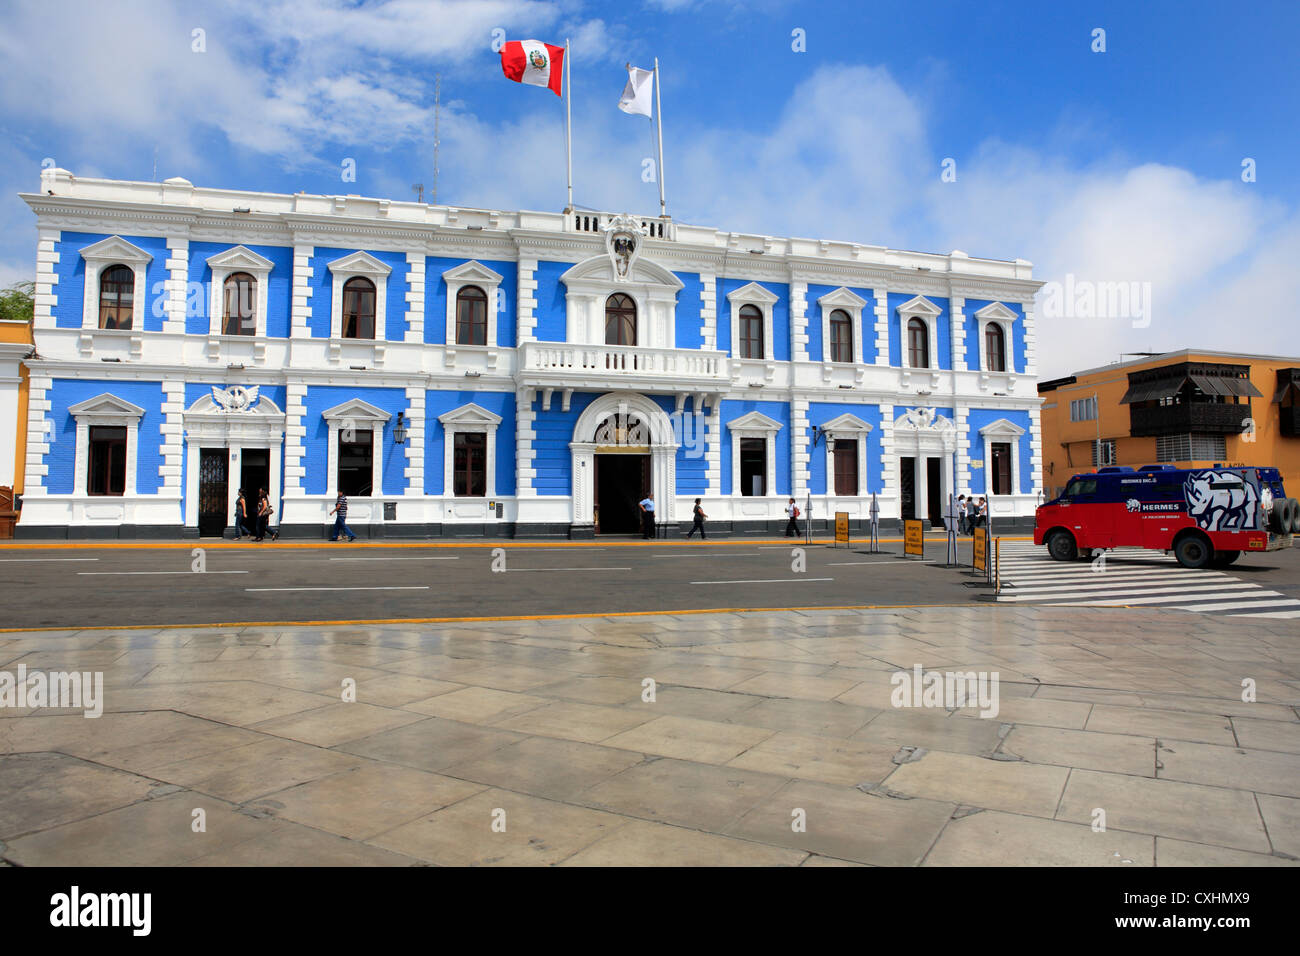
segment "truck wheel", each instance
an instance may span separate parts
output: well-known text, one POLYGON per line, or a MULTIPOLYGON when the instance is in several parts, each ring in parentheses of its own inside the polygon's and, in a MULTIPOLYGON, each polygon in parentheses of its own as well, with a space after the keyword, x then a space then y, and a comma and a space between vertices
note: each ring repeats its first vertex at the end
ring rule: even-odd
POLYGON ((1286 530, 1287 533, 1300 533, 1300 502, 1293 498, 1288 498, 1286 501, 1286 512, 1284 516, 1287 525, 1286 530))
POLYGON ((1194 534, 1189 534, 1177 541, 1174 547, 1174 554, 1179 563, 1185 568, 1192 569, 1201 569, 1208 565, 1212 559, 1214 552, 1212 546, 1201 536, 1194 534))
POLYGON ((1290 516, 1288 504, 1291 499, 1275 499, 1267 521, 1269 531, 1280 534, 1288 533, 1289 521, 1290 516))
POLYGON ((1226 567, 1232 564, 1240 557, 1241 550, 1216 550, 1211 561, 1212 566, 1217 568, 1226 567))
POLYGON ((1053 559, 1060 561, 1075 561, 1078 556, 1078 549, 1074 537, 1067 531, 1059 530, 1052 533, 1047 540, 1048 552, 1053 559))

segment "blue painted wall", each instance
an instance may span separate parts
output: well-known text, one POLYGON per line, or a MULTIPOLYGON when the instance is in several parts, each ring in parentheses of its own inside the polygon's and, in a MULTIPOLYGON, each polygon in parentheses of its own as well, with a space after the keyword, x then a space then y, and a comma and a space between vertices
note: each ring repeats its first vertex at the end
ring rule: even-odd
MULTIPOLYGON (((1019 441, 1019 478, 1017 492, 1027 494, 1031 492, 1033 479, 1031 457, 1030 413, 1024 410, 1008 411, 992 409, 970 409, 968 413, 966 438, 969 458, 974 459, 985 459, 984 439, 978 430, 993 422, 1004 418, 1025 430, 1019 441)), ((970 470, 971 479, 968 491, 978 495, 987 494, 988 485, 987 472, 992 463, 986 460, 983 468, 970 470)))
POLYGON ((674 396, 657 395, 649 397, 671 418, 678 446, 675 465, 677 494, 702 496, 707 493, 707 448, 704 438, 706 416, 695 417, 693 399, 687 401, 680 417, 675 413, 676 404, 674 396))
MULTIPOLYGON (((851 414, 871 425, 872 429, 866 437, 866 464, 867 474, 866 493, 883 493, 883 481, 881 473, 881 456, 883 452, 882 436, 880 424, 882 418, 880 406, 840 403, 814 403, 809 404, 808 419, 810 425, 821 425, 846 413, 851 414)), ((814 494, 829 494, 825 447, 820 443, 814 451, 810 434, 806 439, 804 447, 809 453, 809 487, 814 494)))
MULTIPOLYGON (((288 338, 291 322, 290 317, 292 290, 293 248, 289 247, 254 245, 245 245, 249 249, 274 263, 268 279, 266 329, 268 337, 288 338)), ((192 241, 189 245, 189 282, 203 284, 204 294, 198 309, 187 307, 186 332, 192 334, 208 334, 210 327, 209 309, 212 275, 206 260, 212 256, 235 247, 231 244, 192 241)), ((318 302, 313 297, 313 307, 318 302)), ((328 303, 326 307, 328 322, 328 303)))
MULTIPOLYGON (((952 368, 951 324, 949 300, 945 297, 926 295, 927 299, 943 311, 934 319, 935 340, 930 343, 932 356, 937 356, 938 368, 948 370, 952 368)), ((901 367, 904 340, 898 308, 915 297, 917 293, 888 293, 887 300, 889 331, 889 360, 891 366, 901 367)))
POLYGON ((390 413, 392 417, 384 424, 382 433, 375 436, 377 452, 382 454, 382 495, 387 496, 401 495, 405 489, 406 446, 395 445, 391 437, 398 411, 406 411, 407 404, 404 390, 399 388, 373 388, 342 386, 311 386, 307 390, 303 423, 307 431, 303 441, 305 453, 302 463, 305 469, 303 485, 306 494, 322 495, 326 493, 327 479, 329 429, 322 412, 356 397, 390 413))
MULTIPOLYGON (((807 330, 809 338, 806 355, 809 361, 823 361, 825 356, 823 349, 823 310, 816 300, 841 287, 809 283, 807 294, 807 330)), ((876 344, 874 340, 875 316, 874 312, 876 300, 873 290, 857 287, 849 287, 851 291, 867 301, 863 309, 861 321, 863 342, 857 353, 866 364, 874 363, 876 356, 876 344)))
MULTIPOLYGON (((389 341, 404 341, 406 329, 406 294, 409 290, 407 261, 404 253, 363 250, 392 269, 386 280, 386 315, 377 319, 376 338, 389 341)), ((307 282, 313 293, 310 299, 312 314, 308 324, 313 337, 328 337, 331 330, 331 317, 334 276, 328 267, 329 263, 360 250, 355 249, 318 247, 309 261, 313 275, 307 282)))
POLYGON ((677 348, 688 349, 700 349, 703 345, 701 314, 702 303, 701 296, 703 284, 698 274, 678 272, 673 274, 685 285, 677 294, 675 313, 675 344, 677 348))
MULTIPOLYGON (((53 311, 57 328, 81 328, 83 323, 85 261, 81 256, 81 250, 112 235, 100 233, 63 232, 55 247, 60 259, 54 267, 58 282, 54 289, 58 302, 53 311)), ((159 331, 163 326, 164 282, 167 278, 166 262, 168 252, 165 238, 128 235, 119 236, 153 256, 147 267, 143 302, 134 302, 133 325, 134 330, 159 331)), ((98 305, 96 301, 94 321, 98 322, 98 305)))
POLYGON ((561 412, 558 396, 553 397, 551 411, 540 412, 540 398, 535 398, 533 404, 535 437, 533 443, 534 454, 533 465, 535 469, 534 488, 538 495, 570 495, 572 487, 572 464, 570 444, 578 417, 599 394, 575 392, 571 397, 570 411, 561 412))
POLYGON ((500 416, 502 420, 497 431, 495 456, 496 466, 496 480, 495 491, 498 496, 514 494, 516 489, 515 476, 516 450, 516 415, 515 394, 511 392, 428 390, 426 394, 425 455, 424 489, 426 494, 434 495, 451 494, 451 489, 444 488, 446 432, 438 417, 464 405, 472 403, 500 416))
POLYGON ((51 450, 44 455, 43 462, 48 468, 45 484, 51 494, 73 494, 76 440, 76 419, 67 411, 71 406, 106 393, 145 409, 139 421, 136 455, 136 489, 138 494, 157 494, 162 485, 158 470, 162 462, 162 438, 161 434, 163 391, 161 382, 133 382, 63 379, 55 378, 47 395, 52 407, 46 414, 52 425, 51 450))
MULTIPOLYGON (((789 287, 787 283, 761 282, 757 283, 780 298, 769 307, 772 311, 773 356, 776 361, 790 361, 790 346, 789 287)), ((731 302, 725 297, 730 293, 749 284, 751 280, 737 279, 718 279, 717 284, 717 342, 720 350, 730 353, 732 340, 731 323, 731 302)))
POLYGON ((535 295, 537 301, 535 335, 538 341, 561 342, 566 341, 567 331, 566 308, 566 288, 559 278, 572 267, 572 263, 542 261, 533 274, 537 284, 535 295))
POLYGON ((781 423, 782 427, 775 435, 775 475, 769 476, 768 494, 789 495, 791 487, 791 417, 788 403, 755 401, 723 401, 720 410, 721 433, 719 437, 721 457, 720 481, 723 494, 730 495, 732 486, 732 438, 727 423, 752 411, 757 411, 781 423))

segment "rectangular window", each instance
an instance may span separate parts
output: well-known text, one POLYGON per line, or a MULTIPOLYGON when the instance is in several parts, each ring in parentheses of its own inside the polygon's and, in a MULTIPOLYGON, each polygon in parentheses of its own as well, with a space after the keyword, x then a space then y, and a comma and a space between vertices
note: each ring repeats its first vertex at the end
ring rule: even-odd
POLYGON ((1011 447, 1009 443, 996 442, 991 444, 992 461, 990 471, 992 479, 992 494, 1001 495, 1011 494, 1011 447))
POLYGON ((456 432, 454 438, 454 454, 453 473, 454 495, 460 497, 484 497, 486 493, 486 435, 482 433, 464 432, 456 432))
POLYGON ((761 359, 765 358, 763 335, 763 318, 755 309, 752 313, 742 310, 740 318, 741 328, 741 357, 747 359, 761 359))
POLYGON ((1092 441, 1092 463, 1094 467, 1109 466, 1117 464, 1116 453, 1116 441, 1112 440, 1092 441))
POLYGON ((766 438, 741 438, 740 443, 740 492, 742 496, 762 496, 766 494, 766 438))
POLYGON ((833 452, 834 476, 834 493, 838 496, 855 496, 859 494, 858 457, 858 440, 836 440, 833 452))
POLYGON ((342 429, 339 434, 338 455, 338 491, 346 496, 368 497, 373 494, 373 432, 369 430, 358 430, 342 429))
POLYGON ((1157 461, 1163 463, 1190 461, 1223 461, 1226 457, 1226 442, 1224 436, 1179 434, 1181 435, 1157 436, 1157 461))
POLYGON ((1090 397, 1071 401, 1071 422, 1096 420, 1097 416, 1096 398, 1090 397))
POLYGON ((119 496, 124 495, 126 468, 126 448, 127 428, 118 426, 91 426, 89 430, 89 470, 87 488, 89 495, 119 496))

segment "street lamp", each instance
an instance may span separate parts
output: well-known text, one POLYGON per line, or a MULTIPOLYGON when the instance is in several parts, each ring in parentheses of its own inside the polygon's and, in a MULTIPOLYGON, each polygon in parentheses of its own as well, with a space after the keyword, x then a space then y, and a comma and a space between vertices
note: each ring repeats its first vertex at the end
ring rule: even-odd
POLYGON ((403 412, 399 411, 393 430, 393 437, 395 444, 400 445, 404 444, 406 440, 408 432, 403 412))
MULTIPOLYGON (((820 425, 810 426, 813 438, 812 445, 814 451, 824 439, 827 451, 833 454, 835 445, 835 441, 833 435, 820 425)), ((811 498, 811 491, 809 487, 806 498, 806 543, 811 544, 812 503, 811 498)), ((828 467, 828 473, 826 477, 828 493, 832 486, 833 478, 828 467)))

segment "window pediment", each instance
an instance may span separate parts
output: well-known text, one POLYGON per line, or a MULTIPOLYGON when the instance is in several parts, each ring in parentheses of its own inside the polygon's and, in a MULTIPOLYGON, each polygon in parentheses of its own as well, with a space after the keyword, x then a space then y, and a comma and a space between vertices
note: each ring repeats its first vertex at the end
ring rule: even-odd
POLYGON ((364 251, 358 251, 327 263, 327 268, 336 276, 353 276, 360 275, 378 278, 390 276, 392 268, 364 251))
POLYGON ((469 403, 437 417, 439 421, 445 426, 478 427, 489 427, 494 428, 500 424, 502 420, 501 416, 495 414, 474 403, 469 403))
POLYGON ((498 273, 476 261, 472 260, 443 273, 443 277, 448 283, 498 285, 503 281, 503 277, 498 273))
POLYGON ((658 287, 666 292, 675 293, 685 287, 683 283, 671 270, 651 260, 638 258, 632 266, 631 274, 626 277, 617 276, 609 255, 600 255, 578 263, 561 275, 560 280, 570 292, 592 292, 598 290, 608 293, 617 291, 624 286, 635 286, 658 287))
POLYGON ((238 245, 209 257, 206 261, 209 267, 215 271, 220 270, 228 272, 245 271, 265 275, 273 269, 273 262, 242 245, 238 245))
POLYGON ((942 309, 923 295, 919 295, 896 307, 901 317, 910 317, 919 316, 933 319, 942 313, 942 309))
POLYGON ((341 421, 345 420, 377 422, 386 422, 391 419, 391 414, 361 399, 352 399, 322 412, 322 417, 327 421, 341 421))
POLYGON ((758 411, 753 411, 728 422, 726 427, 735 433, 742 431, 769 434, 777 432, 783 427, 781 423, 758 411))
POLYGON ((778 296, 756 282, 750 282, 745 285, 727 294, 728 301, 734 304, 752 304, 770 306, 780 300, 778 296))
POLYGON ((973 314, 979 321, 1013 322, 1018 318, 1017 314, 1000 302, 994 302, 978 310, 973 314))
POLYGON ((823 310, 831 310, 837 308, 849 310, 861 310, 867 305, 867 301, 845 287, 841 287, 818 298, 817 301, 823 310))
POLYGON ((153 255, 116 235, 96 242, 81 249, 80 254, 85 261, 102 263, 113 262, 136 265, 145 265, 152 261, 153 255))
POLYGON ((873 426, 854 415, 850 413, 845 413, 821 425, 822 431, 833 435, 864 435, 872 431, 873 426))
POLYGON ((1024 435, 1026 430, 1004 418, 995 421, 979 429, 980 434, 989 438, 1018 438, 1024 435))
POLYGON ((109 393, 102 394, 69 407, 68 411, 74 418, 133 419, 138 421, 145 413, 144 409, 109 393))

